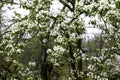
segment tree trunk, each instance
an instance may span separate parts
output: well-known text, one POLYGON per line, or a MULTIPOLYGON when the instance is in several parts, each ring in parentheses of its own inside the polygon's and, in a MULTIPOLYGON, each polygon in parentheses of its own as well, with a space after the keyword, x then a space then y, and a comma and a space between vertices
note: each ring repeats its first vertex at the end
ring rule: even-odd
POLYGON ((41 66, 41 76, 42 80, 48 80, 47 69, 47 51, 46 53, 47 49, 44 49, 44 51, 42 55, 41 66))
POLYGON ((49 44, 48 46, 49 42, 50 34, 49 36, 50 32, 48 32, 46 36, 47 41, 44 43, 43 41, 44 46, 43 44, 43 50, 41 64, 41 76, 42 80, 48 80, 48 69, 47 66, 48 68, 47 64, 48 66, 47 59, 47 50, 49 46, 49 44))
MULTIPOLYGON (((82 54, 83 53, 79 52, 80 59, 78 60, 77 67, 79 73, 82 72, 83 71, 83 67, 81 66, 83 66, 82 61, 82 54)), ((79 39, 77 44, 79 45, 77 46, 80 52, 80 49, 82 52, 82 39, 79 39)), ((82 76, 78 78, 80 79, 78 80, 82 80, 82 76)), ((79 74, 79 75, 80 75, 81 74, 79 74)))
POLYGON ((79 80, 78 77, 76 68, 75 64, 76 62, 75 61, 75 57, 72 55, 74 54, 72 49, 72 45, 69 41, 69 47, 68 45, 69 49, 70 60, 71 59, 70 61, 72 70, 73 70, 73 72, 75 80, 79 80))
MULTIPOLYGON (((79 72, 82 71, 83 71, 82 64, 82 53, 81 52, 79 53, 80 59, 78 61, 78 68, 79 72)), ((82 40, 80 38, 78 41, 78 49, 81 50, 82 50, 82 40)))

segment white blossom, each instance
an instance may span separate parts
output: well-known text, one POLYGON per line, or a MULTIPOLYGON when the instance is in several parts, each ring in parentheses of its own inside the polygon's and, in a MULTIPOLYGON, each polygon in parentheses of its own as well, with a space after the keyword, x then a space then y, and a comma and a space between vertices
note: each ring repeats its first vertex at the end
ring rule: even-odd
POLYGON ((36 66, 36 63, 34 62, 29 62, 28 64, 31 66, 36 66))

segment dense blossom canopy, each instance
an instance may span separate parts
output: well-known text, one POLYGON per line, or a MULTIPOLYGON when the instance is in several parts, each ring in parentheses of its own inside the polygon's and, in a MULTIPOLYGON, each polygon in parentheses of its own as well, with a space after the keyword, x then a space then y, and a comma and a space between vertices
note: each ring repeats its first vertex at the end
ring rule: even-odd
POLYGON ((0 79, 4 80, 9 79, 29 80, 40 79, 45 80, 54 79, 49 76, 52 69, 49 68, 51 63, 53 68, 57 69, 58 67, 61 68, 63 64, 67 66, 66 68, 70 68, 70 76, 66 79, 73 80, 115 80, 120 79, 120 69, 118 57, 120 54, 120 0, 57 0, 22 0, 18 1, 14 0, 2 0, 0 3, 0 7, 1 11, 0 14, 1 19, 0 24, 0 66, 0 79), (90 21, 89 20, 89 24, 93 27, 101 29, 101 35, 99 35, 101 42, 100 46, 95 48, 95 53, 88 52, 84 54, 82 46, 84 40, 82 36, 86 31, 87 25, 85 23, 86 19, 85 17, 89 17, 90 21), (33 50, 31 49, 35 46, 28 44, 33 44, 33 43, 37 45, 36 52, 39 49, 38 53, 40 58, 40 68, 37 74, 34 71, 35 67, 38 63, 32 60, 25 65, 23 60, 23 63, 21 57, 24 54, 28 55, 29 50, 33 50), (16 11, 14 17, 8 21, 13 25, 5 25, 4 20, 5 22, 5 17, 1 15, 5 13, 3 13, 3 7, 7 6, 10 5, 8 8, 12 10, 13 6, 17 5, 21 8, 29 12, 29 14, 23 16, 16 11), (60 9, 58 6, 57 13, 53 11, 55 6, 53 7, 55 1, 60 5, 60 9), (28 50, 25 49, 31 48, 28 50), (84 15, 84 19, 82 16, 84 15))

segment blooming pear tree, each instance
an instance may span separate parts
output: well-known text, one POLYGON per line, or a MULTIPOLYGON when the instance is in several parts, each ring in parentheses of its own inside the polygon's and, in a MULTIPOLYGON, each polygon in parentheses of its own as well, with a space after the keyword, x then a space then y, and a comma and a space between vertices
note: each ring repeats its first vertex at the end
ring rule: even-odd
POLYGON ((97 54, 100 56, 95 57, 93 56, 87 60, 90 60, 92 62, 93 60, 93 64, 88 66, 88 70, 89 69, 94 72, 91 73, 91 75, 93 78, 94 79, 105 79, 109 80, 114 79, 119 79, 119 66, 116 60, 116 55, 119 56, 119 42, 120 44, 119 37, 119 8, 118 6, 120 1, 119 0, 111 1, 107 0, 109 1, 104 1, 100 0, 102 1, 96 1, 98 2, 89 3, 91 4, 84 7, 86 8, 88 12, 87 12, 88 14, 86 14, 92 17, 96 15, 98 16, 98 18, 92 22, 91 23, 96 26, 94 27, 100 27, 98 28, 102 29, 102 36, 101 38, 103 42, 104 46, 103 45, 102 49, 99 49, 97 54), (89 14, 90 12, 92 14, 89 14), (116 73, 113 73, 114 72, 116 73))
MULTIPOLYGON (((73 80, 114 80, 119 79, 120 75, 120 67, 118 64, 119 62, 116 56, 120 55, 120 39, 119 41, 120 35, 120 22, 120 17, 119 12, 120 6, 120 0, 113 0, 115 1, 106 0, 105 2, 102 0, 58 0, 58 1, 62 6, 59 10, 59 11, 54 14, 51 10, 51 6, 53 5, 53 0, 22 0, 15 4, 21 6, 19 7, 29 11, 29 14, 22 17, 19 13, 15 13, 15 15, 12 20, 12 21, 16 23, 10 27, 9 32, 3 35, 2 36, 2 40, 0 40, 0 48, 1 46, 0 53, 0 67, 2 68, 0 71, 1 79, 9 79, 32 80, 37 79, 48 80, 52 79, 51 73, 53 68, 57 66, 57 67, 61 67, 61 61, 63 61, 63 56, 67 55, 66 59, 69 63, 70 64, 66 65, 70 67, 70 75, 68 79, 73 80), (85 28, 88 26, 85 23, 85 18, 82 18, 82 14, 83 15, 90 18, 89 24, 102 30, 102 34, 101 39, 103 43, 103 45, 100 50, 96 48, 97 52, 93 55, 90 53, 83 53, 82 46, 82 40, 84 40, 81 35, 85 33, 85 28), (26 47, 27 43, 31 41, 31 40, 36 37, 38 38, 40 43, 43 43, 39 46, 41 46, 41 50, 40 54, 41 54, 40 70, 40 74, 38 73, 41 77, 35 77, 35 73, 30 70, 32 67, 33 69, 36 64, 35 62, 29 62, 27 67, 23 64, 20 61, 21 55, 26 47)), ((2 1, 4 2, 0 3, 0 7, 2 5, 7 1, 2 1)), ((11 1, 13 2, 11 2, 10 1, 11 7, 14 2, 14 0, 11 1)))

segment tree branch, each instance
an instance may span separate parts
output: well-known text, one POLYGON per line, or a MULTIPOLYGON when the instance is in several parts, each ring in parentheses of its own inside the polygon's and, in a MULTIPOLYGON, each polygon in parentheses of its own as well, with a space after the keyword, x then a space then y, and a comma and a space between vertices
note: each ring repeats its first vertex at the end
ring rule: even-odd
POLYGON ((62 0, 59 1, 72 12, 75 10, 69 6, 71 5, 69 5, 65 2, 62 0))

